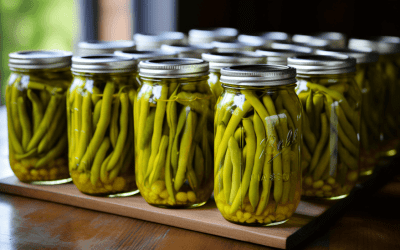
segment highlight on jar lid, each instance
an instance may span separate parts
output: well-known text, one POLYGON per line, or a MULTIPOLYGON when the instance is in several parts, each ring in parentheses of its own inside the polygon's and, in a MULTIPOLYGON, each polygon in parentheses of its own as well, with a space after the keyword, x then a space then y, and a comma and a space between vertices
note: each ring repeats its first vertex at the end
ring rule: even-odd
POLYGON ((295 34, 294 36, 293 34, 292 41, 295 43, 305 46, 313 48, 317 48, 321 49, 324 48, 328 48, 330 44, 327 40, 316 37, 309 35, 295 34))
POLYGON ((76 56, 72 56, 72 65, 71 70, 72 72, 87 73, 122 73, 133 72, 137 70, 138 60, 133 58, 119 56, 112 54, 104 54, 100 55, 76 56))
POLYGON ((371 50, 375 51, 379 53, 378 48, 378 42, 376 41, 366 39, 354 38, 350 38, 348 43, 348 47, 349 49, 362 50, 371 50))
POLYGON ((157 36, 162 40, 162 44, 173 44, 178 43, 183 44, 187 44, 187 37, 183 32, 171 31, 166 31, 161 33, 157 36))
POLYGON ((137 60, 140 61, 152 59, 161 59, 174 58, 178 57, 178 53, 174 52, 173 53, 165 51, 159 49, 157 50, 129 50, 115 51, 114 54, 118 56, 123 56, 132 58, 137 60))
POLYGON ((267 62, 267 64, 282 65, 287 65, 287 58, 296 56, 303 55, 311 54, 314 51, 310 48, 306 47, 299 47, 301 48, 294 49, 288 50, 290 49, 272 49, 274 48, 268 49, 260 49, 255 52, 260 55, 266 56, 267 62))
POLYGON ((382 54, 393 54, 400 53, 400 37, 388 36, 382 36, 374 38, 378 41, 378 52, 382 54))
POLYGON ((210 44, 200 45, 195 45, 175 44, 167 45, 169 44, 164 44, 161 46, 161 50, 170 53, 177 53, 179 57, 183 58, 187 57, 192 58, 197 58, 201 59, 201 54, 204 53, 211 52, 215 50, 215 47, 210 44))
POLYGON ((135 41, 137 50, 155 50, 160 48, 162 44, 162 39, 161 37, 157 35, 154 35, 137 33, 135 35, 134 33, 133 40, 135 41))
POLYGON ((345 48, 346 46, 346 41, 347 39, 345 34, 338 32, 323 32, 315 34, 315 37, 325 40, 329 43, 329 47, 332 48, 345 48))
POLYGON ((252 35, 246 34, 243 34, 239 35, 237 40, 241 43, 250 46, 257 47, 261 48, 266 46, 266 40, 259 35, 252 35))
POLYGON ((221 76, 220 81, 225 84, 241 86, 273 86, 286 85, 296 83, 296 69, 292 67, 284 66, 282 65, 255 64, 251 65, 237 65, 221 69, 221 76))
POLYGON ((64 51, 50 50, 46 51, 47 50, 38 50, 36 51, 24 51, 14 52, 9 54, 9 62, 8 66, 11 68, 28 69, 42 69, 59 68, 70 67, 71 65, 72 52, 64 51))
POLYGON ((258 54, 254 52, 214 52, 210 53, 202 53, 202 59, 209 62, 210 70, 215 71, 219 71, 223 68, 235 65, 250 64, 266 64, 266 57, 258 54))
POLYGON ((237 29, 231 28, 227 28, 219 27, 221 28, 205 29, 191 29, 188 34, 189 35, 188 40, 189 40, 189 44, 199 44, 210 43, 214 41, 232 41, 236 40, 238 33, 237 29))
POLYGON ((87 41, 79 42, 78 45, 78 55, 82 56, 98 54, 105 54, 112 53, 115 51, 127 49, 135 49, 135 43, 134 41, 124 40, 120 40, 118 41, 87 41))
POLYGON ((263 39, 267 40, 268 41, 282 41, 291 42, 291 35, 288 35, 290 34, 283 32, 279 32, 273 31, 271 32, 266 32, 262 34, 263 39))
POLYGON ((361 51, 362 50, 357 50, 342 48, 343 49, 337 48, 339 49, 320 50, 316 50, 314 53, 318 55, 332 55, 334 56, 340 54, 349 56, 355 58, 357 64, 364 63, 372 63, 377 62, 379 58, 379 54, 378 53, 371 50, 372 49, 361 51))
POLYGON ((279 42, 273 42, 270 47, 273 49, 288 50, 293 50, 308 51, 312 50, 313 53, 314 49, 310 47, 299 45, 301 44, 294 44, 290 42, 281 41, 279 42))
POLYGON ((355 72, 356 59, 342 54, 333 56, 317 55, 309 55, 292 57, 288 58, 288 66, 296 68, 298 74, 339 74, 355 72))
POLYGON ((252 51, 252 47, 239 42, 240 41, 214 41, 210 44, 215 47, 217 52, 233 52, 248 51, 252 51))
POLYGON ((169 59, 156 59, 139 62, 139 75, 144 77, 165 78, 175 78, 196 77, 208 75, 209 67, 209 63, 203 60, 194 58, 173 58, 169 59))

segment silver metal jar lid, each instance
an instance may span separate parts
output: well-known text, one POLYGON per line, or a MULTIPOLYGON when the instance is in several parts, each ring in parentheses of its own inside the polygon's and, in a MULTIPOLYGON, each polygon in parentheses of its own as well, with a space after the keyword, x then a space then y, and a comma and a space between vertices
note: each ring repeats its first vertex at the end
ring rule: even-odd
POLYGON ((376 38, 378 42, 378 52, 382 54, 393 54, 400 53, 400 37, 388 36, 381 36, 376 38))
POLYGON ((178 55, 178 53, 172 53, 160 50, 124 50, 120 51, 115 51, 114 54, 118 56, 123 56, 133 58, 138 60, 138 62, 140 61, 152 59, 159 59, 176 58, 178 55))
POLYGON ((171 31, 166 31, 161 33, 157 36, 162 40, 162 44, 172 44, 177 43, 186 44, 187 42, 187 37, 183 32, 171 31))
POLYGON ((330 49, 331 48, 345 48, 346 46, 346 41, 347 39, 345 34, 338 32, 320 32, 322 33, 317 33, 315 36, 324 40, 328 41, 330 49))
POLYGON ((14 52, 9 54, 9 65, 8 63, 9 68, 26 69, 45 69, 58 68, 71 67, 71 62, 72 52, 64 51, 50 51, 40 50, 38 51, 24 51, 14 52))
POLYGON ((295 50, 277 49, 261 49, 256 51, 257 54, 262 55, 267 57, 267 64, 282 65, 287 65, 287 58, 289 57, 293 57, 301 55, 311 54, 314 51, 310 48, 306 47, 302 47, 295 50))
POLYGON ((379 54, 378 47, 378 42, 376 41, 364 39, 355 38, 351 38, 350 40, 349 38, 348 47, 349 49, 362 50, 370 50, 377 51, 379 54))
POLYGON ((210 70, 216 71, 220 71, 222 68, 231 66, 235 65, 252 64, 266 64, 266 57, 258 54, 254 52, 214 52, 212 53, 202 53, 202 59, 209 62, 210 70))
POLYGON ((342 48, 344 49, 338 49, 320 50, 316 50, 314 53, 318 55, 332 55, 334 56, 338 54, 341 54, 349 56, 355 58, 357 64, 364 63, 372 63, 377 62, 379 58, 379 54, 369 49, 369 51, 365 50, 364 51, 342 48))
POLYGON ((272 65, 263 64, 259 65, 237 65, 221 69, 221 76, 220 80, 222 83, 240 86, 275 86, 286 85, 296 83, 296 69, 291 67, 279 65, 272 65))
POLYGON ((320 74, 339 74, 355 72, 356 59, 345 55, 326 56, 322 55, 307 55, 303 56, 292 57, 288 58, 288 66, 296 68, 298 74, 311 74, 315 75, 320 74))
POLYGON ((81 73, 122 73, 133 72, 137 70, 137 66, 138 62, 137 59, 126 57, 119 56, 112 54, 103 54, 101 55, 77 56, 72 57, 72 64, 71 71, 81 73))
POLYGON ((197 77, 201 76, 208 75, 209 67, 209 63, 203 60, 194 58, 173 58, 169 59, 156 59, 139 62, 139 75, 144 77, 165 78, 176 78, 197 77))
POLYGON ((90 42, 86 41, 78 43, 78 55, 81 56, 100 54, 107 54, 112 53, 115 51, 127 49, 135 49, 135 42, 133 41, 125 40, 122 40, 118 41, 96 41, 90 42))
POLYGON ((265 39, 258 35, 254 35, 242 34, 238 36, 238 41, 243 44, 256 47, 265 47, 267 42, 266 41, 265 39))
POLYGON ((136 49, 139 50, 155 50, 160 48, 162 44, 162 39, 160 36, 154 35, 149 35, 137 33, 135 34, 134 34, 133 38, 136 44, 136 49))
POLYGON ((292 40, 294 43, 302 45, 308 47, 320 49, 325 48, 329 48, 330 43, 327 40, 312 36, 308 35, 307 35, 295 34, 297 35, 293 35, 292 40))

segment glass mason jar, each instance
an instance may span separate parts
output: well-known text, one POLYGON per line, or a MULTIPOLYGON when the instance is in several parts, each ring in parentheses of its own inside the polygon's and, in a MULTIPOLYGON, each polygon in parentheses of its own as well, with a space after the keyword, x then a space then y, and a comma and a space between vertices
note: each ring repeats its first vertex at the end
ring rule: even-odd
POLYGON ((22 51, 9 54, 9 66, 12 72, 8 80, 6 91, 6 98, 9 144, 9 157, 11 169, 20 181, 35 184, 59 184, 71 181, 68 170, 68 160, 67 135, 65 105, 66 92, 72 80, 70 69, 72 53, 63 51, 22 51))
POLYGON ((97 55, 81 57, 75 56, 72 59, 73 82, 67 93, 67 105, 69 144, 69 166, 72 179, 77 188, 83 193, 91 195, 106 196, 126 196, 139 193, 135 182, 134 155, 134 126, 133 121, 134 99, 136 95, 137 84, 134 76, 137 66, 137 61, 126 57, 119 57, 112 54, 97 55))
POLYGON ((288 66, 296 67, 298 84, 296 91, 302 103, 304 113, 303 120, 302 174, 303 178, 303 195, 307 197, 318 197, 330 199, 337 199, 346 197, 357 182, 359 175, 359 140, 361 105, 361 92, 354 78, 356 59, 343 55, 329 56, 311 55, 288 58, 288 66))
POLYGON ((397 155, 400 144, 400 118, 398 114, 400 109, 400 98, 397 97, 400 92, 400 38, 392 37, 376 37, 370 40, 362 39, 358 39, 354 38, 350 39, 348 47, 351 49, 356 49, 360 50, 371 49, 379 53, 379 58, 377 68, 377 72, 381 74, 382 84, 386 90, 383 98, 384 113, 383 132, 381 136, 384 143, 381 147, 381 157, 391 157, 397 155))
POLYGON ((221 75, 220 72, 222 68, 231 66, 235 65, 252 64, 262 64, 266 63, 266 56, 259 55, 253 52, 214 52, 212 53, 206 53, 202 54, 202 59, 209 62, 210 68, 208 83, 214 96, 216 100, 221 96, 223 89, 221 85, 220 78, 221 75))
POLYGON ((79 42, 78 45, 78 55, 81 56, 93 55, 114 53, 115 51, 126 50, 131 50, 135 49, 136 46, 134 41, 125 40, 122 40, 118 41, 103 41, 83 42, 79 42))
POLYGON ((274 225, 283 223, 291 217, 300 202, 301 190, 300 148, 302 133, 302 108, 299 100, 294 91, 296 84, 296 69, 287 66, 269 65, 238 65, 221 69, 221 80, 224 90, 218 102, 215 117, 218 126, 215 132, 214 149, 215 160, 214 165, 214 195, 216 204, 223 217, 228 221, 248 225, 274 225))
POLYGON ((378 64, 379 54, 371 50, 365 51, 346 49, 336 49, 332 50, 326 51, 320 50, 315 53, 322 55, 330 55, 343 54, 356 58, 356 72, 355 79, 361 91, 362 107, 361 111, 360 134, 360 175, 368 175, 372 174, 374 168, 383 152, 386 143, 381 135, 384 121, 384 106, 385 86, 382 82, 382 75, 378 69, 378 64))
POLYGON ((139 65, 139 76, 142 83, 137 95, 135 110, 136 168, 136 181, 141 194, 148 204, 161 207, 196 207, 205 204, 211 195, 213 187, 213 153, 213 110, 215 101, 207 83, 209 64, 201 59, 183 58, 141 61, 139 65))

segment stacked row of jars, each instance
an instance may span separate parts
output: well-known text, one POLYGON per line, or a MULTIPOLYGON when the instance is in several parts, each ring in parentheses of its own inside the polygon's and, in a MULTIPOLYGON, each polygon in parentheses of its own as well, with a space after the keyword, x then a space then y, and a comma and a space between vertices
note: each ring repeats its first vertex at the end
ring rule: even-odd
POLYGON ((191 48, 168 52, 125 49, 114 54, 102 54, 72 57, 72 53, 39 51, 10 53, 10 67, 13 72, 9 79, 6 96, 9 134, 10 165, 18 178, 24 182, 43 184, 65 183, 72 180, 78 189, 85 194, 105 196, 125 196, 140 193, 149 204, 161 207, 197 207, 206 203, 213 190, 217 207, 226 220, 237 223, 261 225, 273 225, 285 222, 296 210, 301 196, 337 199, 347 196, 356 183, 360 174, 369 174, 381 155, 394 155, 398 139, 395 135, 397 118, 390 112, 383 112, 389 107, 398 107, 391 95, 397 90, 394 75, 395 56, 375 65, 378 55, 371 52, 346 53, 358 59, 358 71, 355 79, 356 60, 342 51, 320 53, 330 56, 309 55, 316 51, 302 47, 288 47, 283 43, 283 49, 262 49, 255 52, 210 52, 201 54, 202 59, 172 57, 185 56, 200 57, 191 48), (382 85, 379 71, 387 72, 382 85), (383 115, 391 121, 385 124, 383 115))

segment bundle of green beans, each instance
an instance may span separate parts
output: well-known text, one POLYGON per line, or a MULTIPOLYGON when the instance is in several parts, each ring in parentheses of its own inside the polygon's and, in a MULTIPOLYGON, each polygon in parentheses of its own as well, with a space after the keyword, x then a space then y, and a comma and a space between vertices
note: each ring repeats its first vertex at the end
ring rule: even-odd
POLYGON ((302 165, 303 179, 303 194, 306 196, 313 196, 329 198, 336 198, 346 196, 357 182, 359 174, 359 137, 361 102, 361 93, 357 85, 351 77, 347 76, 334 76, 330 75, 329 77, 319 76, 307 78, 298 77, 298 86, 297 93, 302 103, 304 112, 303 129, 302 165))
POLYGON ((157 79, 141 78, 142 85, 138 93, 135 106, 136 173, 136 180, 141 194, 149 204, 160 206, 198 206, 204 204, 209 198, 212 192, 213 184, 212 162, 213 156, 212 152, 213 144, 213 110, 215 102, 207 83, 207 76, 200 79, 183 78, 177 79, 157 79))
POLYGON ((136 96, 136 86, 129 83, 133 74, 111 74, 81 75, 76 73, 72 84, 67 94, 67 103, 69 146, 69 164, 71 176, 74 183, 81 192, 89 194, 105 195, 138 192, 135 182, 134 169, 134 126, 133 122, 134 100, 136 96))
POLYGON ((371 174, 386 145, 387 139, 381 139, 384 121, 384 113, 385 93, 386 87, 382 80, 382 76, 381 67, 375 63, 365 63, 356 65, 357 69, 355 79, 362 93, 362 103, 360 129, 360 175, 367 175, 371 174))
POLYGON ((214 174, 215 178, 214 193, 216 204, 225 219, 233 222, 249 224, 271 224, 284 222, 293 214, 300 200, 301 188, 300 154, 301 120, 302 113, 300 103, 294 91, 295 84, 281 87, 270 87, 256 88, 247 87, 243 89, 226 88, 218 104, 215 118, 217 126, 215 137, 215 153, 214 174))
POLYGON ((382 73, 383 82, 386 88, 384 99, 384 117, 385 122, 383 124, 383 136, 385 143, 381 148, 383 152, 383 156, 391 156, 395 155, 398 148, 400 144, 400 118, 398 114, 400 107, 400 100, 398 96, 400 92, 400 54, 389 54, 387 55, 380 55, 378 63, 378 68, 382 73))
POLYGON ((63 182, 70 181, 69 177, 67 155, 68 153, 67 142, 65 104, 65 93, 70 83, 71 75, 68 67, 64 69, 57 69, 37 70, 34 72, 15 72, 10 75, 6 89, 6 99, 8 123, 9 145, 9 155, 11 168, 20 181, 27 182, 45 183, 51 181, 58 181, 63 182))
POLYGON ((220 97, 223 91, 220 80, 220 72, 211 71, 209 75, 208 83, 213 94, 216 100, 220 97))

